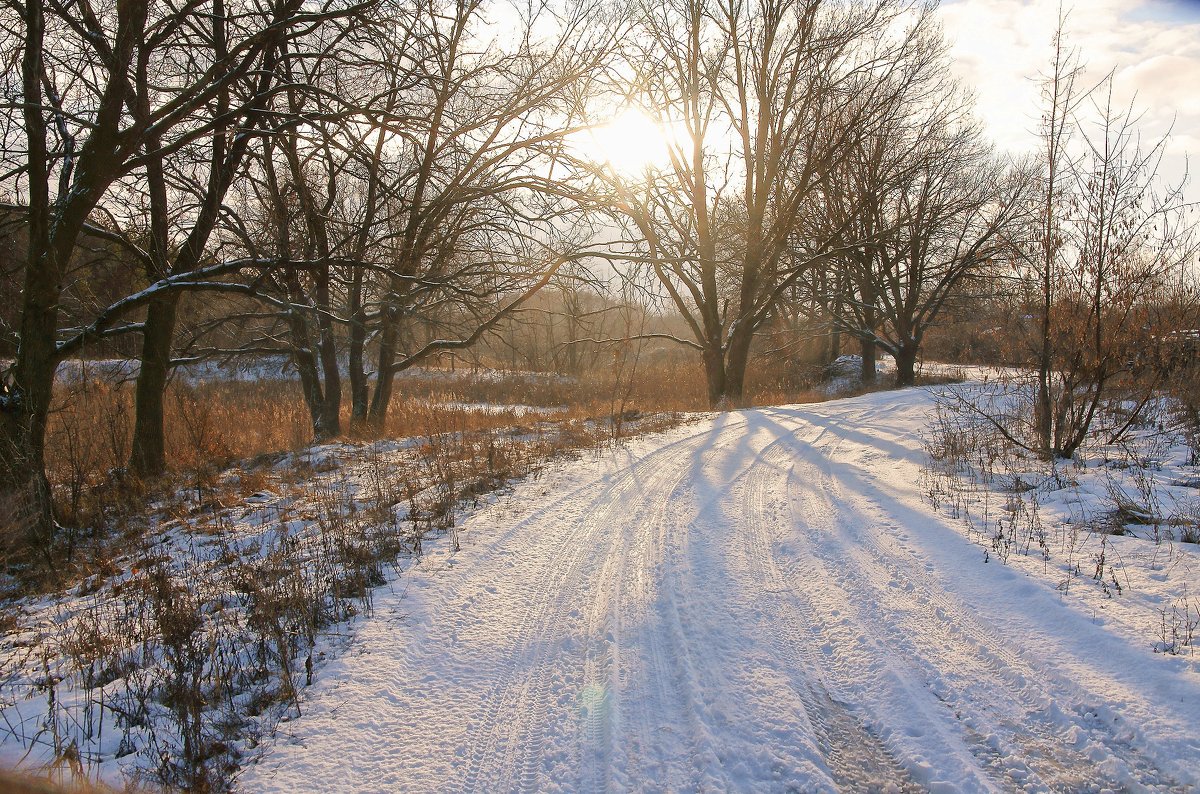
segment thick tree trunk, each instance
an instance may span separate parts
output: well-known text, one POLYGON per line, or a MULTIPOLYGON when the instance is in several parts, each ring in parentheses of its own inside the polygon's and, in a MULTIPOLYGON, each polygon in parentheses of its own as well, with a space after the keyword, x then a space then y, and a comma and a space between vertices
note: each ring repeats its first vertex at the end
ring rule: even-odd
MULTIPOLYGON (((56 339, 59 315, 60 279, 72 247, 60 239, 47 243, 47 237, 37 235, 40 213, 31 212, 29 257, 23 291, 20 340, 10 379, 0 391, 0 500, 7 504, 2 508, 23 531, 32 548, 47 551, 56 529, 53 513, 52 495, 45 470, 45 441, 55 375, 59 361, 56 339)), ((65 239, 75 240, 71 229, 65 239)))
POLYGON ((895 353, 895 358, 897 370, 895 383, 899 387, 913 386, 915 382, 915 373, 916 361, 919 349, 917 343, 909 342, 900 346, 895 353))
POLYGON ((743 407, 745 403, 745 380, 750 354, 750 349, 753 338, 753 331, 744 330, 745 326, 739 326, 731 336, 727 353, 726 372, 726 384, 725 393, 728 400, 735 407, 743 407))
MULTIPOLYGON (((291 338, 291 354, 299 376, 303 396, 311 418, 314 440, 323 441, 331 436, 326 427, 326 399, 321 380, 321 363, 318 359, 321 344, 314 345, 310 326, 301 308, 292 308, 286 313, 286 320, 291 338)), ((294 270, 288 269, 284 278, 289 299, 295 307, 304 305, 304 294, 297 275, 294 270)), ((288 244, 286 238, 281 248, 286 253, 288 244)))
POLYGON ((301 384, 302 393, 309 411, 315 441, 323 441, 328 437, 322 426, 324 397, 322 391, 315 359, 310 350, 297 348, 293 353, 293 360, 296 365, 301 384))
MULTIPOLYGON (((135 418, 129 469, 138 477, 147 478, 161 475, 166 468, 164 416, 164 401, 175 329, 178 301, 177 294, 162 294, 149 304, 142 334, 142 353, 135 391, 135 418)), ((169 205, 162 157, 157 154, 162 144, 157 135, 148 135, 145 148, 148 152, 146 171, 150 207, 151 261, 146 274, 150 282, 167 275, 169 269, 169 205)), ((144 65, 139 65, 139 115, 144 119, 149 117, 148 79, 144 72, 144 65)))
POLYGON ((350 423, 352 428, 361 427, 367 422, 370 396, 368 379, 365 370, 365 334, 352 324, 348 359, 351 407, 350 423))
POLYGON ((406 290, 403 281, 396 279, 391 282, 390 300, 386 301, 382 310, 384 314, 381 320, 380 342, 377 357, 376 385, 372 396, 368 420, 369 424, 378 429, 384 426, 394 387, 395 364, 400 344, 400 314, 399 307, 403 301, 406 290))
POLYGON ((861 366, 861 380, 863 384, 874 384, 877 374, 877 348, 874 339, 864 338, 860 340, 861 366))
POLYGON ((292 336, 298 341, 293 347, 293 361, 297 368, 303 396, 310 415, 314 439, 318 441, 324 440, 328 437, 322 425, 323 419, 324 395, 322 389, 316 360, 310 348, 299 343, 303 336, 297 336, 304 334, 302 321, 299 325, 293 321, 292 326, 292 336))
POLYGON ((320 411, 321 421, 317 435, 319 439, 324 440, 338 436, 341 432, 341 381, 338 365, 336 350, 328 334, 322 329, 322 342, 319 349, 322 375, 323 375, 323 398, 320 411))
POLYGON ((323 440, 337 436, 341 431, 341 419, 340 414, 342 394, 341 381, 337 351, 330 315, 331 309, 328 285, 327 271, 317 291, 318 305, 320 310, 316 322, 319 336, 318 350, 323 380, 323 400, 321 406, 321 417, 319 438, 323 440))
POLYGON ((702 354, 707 386, 709 408, 716 409, 723 407, 726 400, 726 379, 725 360, 721 349, 706 349, 702 354))
POLYGON ((143 332, 143 346, 135 394, 135 417, 130 464, 131 472, 140 477, 154 477, 162 474, 166 470, 164 403, 165 391, 169 373, 179 294, 163 294, 149 305, 143 332))
POLYGON ((398 331, 394 320, 389 319, 385 323, 381 336, 377 362, 376 383, 370 406, 369 423, 376 428, 382 428, 385 423, 394 383, 394 366, 398 340, 398 331))
POLYGON ((55 345, 63 260, 51 244, 50 202, 47 178, 46 129, 42 106, 43 45, 45 25, 41 0, 28 0, 25 9, 25 38, 22 55, 22 100, 29 175, 28 254, 21 304, 20 341, 12 370, 0 387, 0 510, 23 538, 13 540, 46 550, 55 530, 51 496, 44 465, 44 441, 57 361, 55 345))
POLYGON ((0 516, 15 529, 29 548, 47 554, 54 537, 56 526, 53 516, 52 496, 45 470, 45 438, 56 368, 54 335, 57 325, 57 290, 46 284, 33 272, 27 280, 20 343, 12 379, 0 396, 0 503, 0 516))

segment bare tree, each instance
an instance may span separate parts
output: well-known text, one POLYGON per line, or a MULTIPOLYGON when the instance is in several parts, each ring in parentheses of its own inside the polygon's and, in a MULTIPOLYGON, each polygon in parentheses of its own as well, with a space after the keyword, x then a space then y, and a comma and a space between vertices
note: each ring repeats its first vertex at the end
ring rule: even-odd
MULTIPOLYGON (((392 218, 391 274, 382 282, 373 324, 378 339, 375 385, 368 412, 371 423, 383 424, 397 373, 440 351, 462 349, 475 341, 545 285, 565 262, 581 259, 580 239, 573 231, 580 208, 554 180, 552 164, 570 133, 582 88, 609 57, 614 33, 588 23, 594 9, 584 4, 546 21, 554 34, 539 36, 537 20, 523 19, 515 45, 501 46, 484 32, 484 10, 478 1, 431 7, 414 22, 427 46, 425 83, 418 93, 421 103, 420 123, 395 131, 400 170, 390 190, 399 208, 392 218), (444 304, 448 297, 456 302, 451 333, 417 342, 402 351, 403 317, 444 304)), ((351 379, 366 379, 352 369, 351 379)))
MULTIPOLYGON (((164 157, 161 134, 151 133, 143 143, 144 157, 141 184, 149 227, 146 232, 149 241, 143 262, 146 280, 151 283, 169 276, 186 274, 215 255, 209 243, 220 222, 224 200, 241 172, 243 162, 255 137, 263 132, 262 123, 272 105, 273 88, 286 78, 286 36, 274 47, 265 51, 255 69, 238 82, 231 82, 213 98, 206 109, 215 119, 209 140, 197 140, 164 157), (234 109, 233 98, 239 94, 253 98, 234 109)), ((130 464, 132 472, 143 477, 161 474, 166 466, 163 397, 171 365, 181 290, 163 290, 148 301, 141 327, 142 346, 135 395, 136 407, 130 464)), ((227 56, 231 29, 238 29, 240 8, 227 9, 225 0, 211 0, 208 28, 189 25, 187 35, 171 42, 170 67, 198 75, 207 61, 219 61, 227 56)), ((136 73, 138 99, 132 113, 138 122, 147 123, 154 84, 161 80, 165 69, 162 42, 151 39, 139 46, 136 73)), ((136 219, 126 217, 121 226, 136 231, 136 219)))
MULTIPOLYGON (((83 233, 117 239, 134 262, 153 259, 145 249, 120 235, 104 220, 125 179, 220 131, 255 105, 260 84, 251 79, 282 40, 336 12, 332 6, 307 5, 297 0, 251 3, 225 11, 231 21, 218 45, 195 12, 208 4, 190 3, 179 7, 143 0, 98 6, 34 1, 6 6, 22 39, 7 39, 22 63, 20 86, 10 92, 20 100, 8 107, 23 114, 21 133, 4 139, 8 191, 28 217, 29 243, 22 296, 20 338, 15 363, 4 372, 0 435, 4 463, 0 468, 0 488, 7 499, 26 506, 24 522, 44 542, 54 531, 50 496, 44 472, 44 439, 55 373, 59 361, 87 341, 132 329, 119 319, 152 301, 154 290, 99 310, 94 320, 75 332, 61 327, 60 307, 70 260, 83 233)), ((173 288, 174 284, 158 284, 157 291, 173 288)))
POLYGON ((279 352, 291 358, 313 417, 315 437, 324 439, 341 431, 342 377, 348 367, 352 424, 383 423, 392 394, 394 374, 436 353, 468 347, 544 286, 564 263, 585 257, 572 230, 581 212, 552 175, 552 160, 570 130, 570 112, 581 85, 607 54, 612 34, 586 25, 586 8, 553 19, 553 33, 534 38, 532 18, 515 23, 517 42, 493 40, 483 26, 485 7, 480 3, 394 8, 390 24, 372 28, 350 70, 347 55, 290 61, 285 104, 246 177, 247 191, 238 214, 245 220, 230 231, 255 258, 276 261, 280 266, 240 291, 263 301, 257 333, 242 340, 241 352, 279 352), (370 343, 378 360, 372 399, 367 364, 370 343))
POLYGON ((1066 203, 1065 173, 1071 165, 1066 152, 1073 129, 1072 118, 1082 97, 1076 86, 1081 70, 1076 52, 1067 48, 1064 36, 1065 16, 1060 10, 1059 22, 1053 38, 1053 55, 1050 74, 1044 79, 1042 89, 1044 108, 1040 133, 1042 146, 1043 170, 1038 218, 1030 245, 1017 245, 1018 256, 1032 271, 1040 288, 1039 327, 1037 365, 1037 393, 1034 414, 1035 435, 1040 449, 1049 455, 1053 445, 1053 359, 1052 314, 1056 299, 1057 275, 1063 268, 1059 255, 1064 249, 1061 212, 1066 203))
POLYGON ((636 230, 642 254, 690 329, 691 339, 681 340, 701 353, 711 404, 744 400, 745 375, 754 336, 769 320, 778 301, 813 263, 829 255, 840 238, 833 233, 811 241, 812 257, 798 262, 789 243, 798 218, 817 197, 831 170, 877 121, 875 111, 892 89, 903 59, 921 40, 930 21, 924 6, 887 0, 850 6, 815 0, 758 0, 749 3, 684 0, 643 7, 629 62, 634 74, 634 101, 672 132, 670 166, 635 181, 596 168, 612 190, 611 204, 636 230))
POLYGON ((1184 218, 1193 206, 1184 200, 1183 183, 1167 184, 1158 176, 1167 137, 1143 146, 1133 106, 1117 107, 1113 101, 1111 74, 1089 91, 1076 89, 1082 70, 1065 40, 1065 17, 1061 17, 1053 39, 1052 67, 1043 84, 1042 146, 1034 186, 1027 199, 1026 223, 1011 229, 1007 241, 1013 272, 1016 313, 1035 322, 1018 362, 1028 368, 1000 378, 1009 385, 1004 407, 981 408, 962 398, 965 406, 985 417, 1010 443, 1049 460, 1072 458, 1092 437, 1114 444, 1134 427, 1182 356, 1189 356, 1191 332, 1200 316, 1190 268, 1199 250, 1195 229, 1184 218))
POLYGON ((1176 305, 1183 292, 1177 288, 1198 251, 1194 230, 1186 224, 1183 184, 1164 185, 1159 173, 1167 138, 1143 145, 1138 130, 1138 117, 1132 106, 1114 105, 1111 74, 1089 92, 1075 88, 1081 71, 1075 54, 1065 46, 1064 18, 1054 36, 1051 71, 1045 80, 1041 172, 1029 232, 1010 240, 1020 279, 1034 286, 1032 313, 1038 325, 1031 348, 1036 380, 1028 410, 1006 416, 1002 428, 1012 441, 1047 458, 1070 458, 1094 433, 1116 441, 1133 425, 1165 373, 1162 368, 1138 366, 1141 361, 1168 359, 1173 336, 1158 321, 1170 306, 1173 319, 1191 328, 1196 309, 1176 305), (1112 399, 1125 403, 1121 411, 1105 410, 1112 399))
POLYGON ((990 160, 967 135, 954 135, 933 162, 939 167, 922 173, 899 199, 898 233, 888 241, 895 246, 879 295, 885 321, 877 344, 894 358, 897 367, 896 382, 900 387, 915 383, 915 363, 926 331, 937 322, 947 302, 955 295, 958 288, 982 269, 996 266, 1006 253, 1001 236, 1017 214, 1026 182, 1021 170, 1006 173, 1003 165, 990 160))
POLYGON ((825 187, 825 200, 813 217, 817 223, 842 230, 846 244, 832 262, 846 275, 840 282, 853 287, 823 304, 841 307, 836 322, 862 341, 864 381, 874 380, 876 348, 891 354, 897 363, 897 385, 911 385, 915 379, 915 363, 925 332, 933 325, 958 287, 985 266, 995 266, 1005 253, 1004 234, 1020 213, 1029 176, 1021 167, 1008 168, 992 157, 968 103, 953 84, 945 82, 944 62, 928 61, 928 75, 898 104, 894 119, 863 138, 825 187))

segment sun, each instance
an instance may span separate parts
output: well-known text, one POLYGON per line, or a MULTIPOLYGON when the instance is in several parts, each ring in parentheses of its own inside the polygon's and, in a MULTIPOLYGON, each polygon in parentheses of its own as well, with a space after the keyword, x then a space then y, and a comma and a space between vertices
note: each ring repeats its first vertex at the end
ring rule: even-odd
POLYGON ((609 121, 592 129, 587 136, 591 159, 606 164, 619 174, 625 176, 639 176, 648 170, 666 166, 670 161, 668 137, 665 129, 638 108, 628 108, 609 121))

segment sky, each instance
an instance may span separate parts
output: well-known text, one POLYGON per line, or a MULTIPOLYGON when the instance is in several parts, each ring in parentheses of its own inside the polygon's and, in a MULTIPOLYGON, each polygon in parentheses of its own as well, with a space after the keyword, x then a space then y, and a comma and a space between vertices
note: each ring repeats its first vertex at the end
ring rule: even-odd
MULTIPOLYGON (((1110 70, 1115 73, 1114 94, 1118 103, 1134 102, 1135 108, 1144 113, 1141 124, 1145 138, 1156 139, 1173 129, 1162 174, 1177 181, 1184 172, 1190 152, 1193 174, 1187 191, 1192 201, 1200 198, 1200 0, 1079 0, 1073 6, 1066 2, 1068 43, 1076 47, 1086 68, 1087 85, 1097 82, 1110 70)), ((977 111, 999 148, 1014 152, 1032 151, 1040 106, 1038 76, 1048 68, 1058 11, 1056 0, 944 0, 939 12, 959 76, 977 92, 977 111)))

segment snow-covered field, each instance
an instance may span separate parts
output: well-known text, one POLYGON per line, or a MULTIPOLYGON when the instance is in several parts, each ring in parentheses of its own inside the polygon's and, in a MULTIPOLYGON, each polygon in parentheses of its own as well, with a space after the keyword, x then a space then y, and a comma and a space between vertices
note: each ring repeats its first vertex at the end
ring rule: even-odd
MULTIPOLYGON (((173 376, 189 384, 220 381, 232 382, 285 381, 296 378, 294 365, 288 357, 277 355, 226 359, 212 358, 181 364, 173 370, 173 376)), ((568 377, 546 373, 465 366, 455 370, 433 367, 415 366, 396 374, 401 381, 426 381, 452 386, 468 382, 569 382, 568 377)), ((93 380, 114 384, 133 381, 138 375, 141 363, 136 359, 109 358, 105 359, 69 359, 60 363, 55 376, 60 382, 69 384, 93 380)), ((0 370, 12 364, 12 359, 0 359, 0 370)), ((348 371, 343 367, 342 376, 348 378, 348 371)))
POLYGON ((1200 591, 1200 557, 1193 546, 1117 538, 1124 588, 1118 595, 1085 577, 1063 589, 1061 560, 1013 556, 1018 565, 989 561, 961 521, 929 506, 921 432, 931 413, 931 392, 911 388, 815 405, 729 412, 557 467, 477 511, 462 524, 458 553, 445 542, 427 545, 422 560, 375 594, 373 615, 356 623, 349 646, 321 667, 301 701, 302 716, 281 725, 273 748, 237 781, 242 792, 292 791, 859 790, 1009 791, 1190 790, 1200 786, 1200 658, 1152 652, 1164 597, 1200 591))

